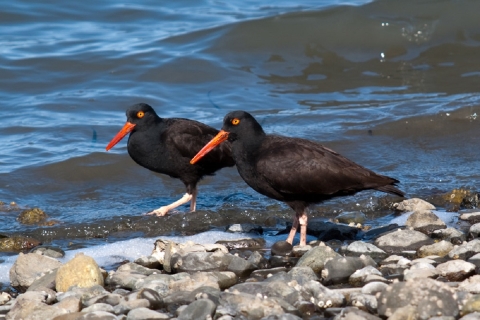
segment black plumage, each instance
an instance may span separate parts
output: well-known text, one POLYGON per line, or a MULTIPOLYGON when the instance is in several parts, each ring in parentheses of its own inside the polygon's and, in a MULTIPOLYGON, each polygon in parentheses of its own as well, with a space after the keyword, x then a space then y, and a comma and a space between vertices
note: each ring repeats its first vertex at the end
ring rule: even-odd
POLYGON ((235 111, 227 114, 224 119, 222 130, 212 141, 203 148, 190 163, 194 163, 210 152, 218 145, 227 140, 231 143, 232 153, 239 173, 246 183, 256 191, 271 198, 287 203, 296 213, 291 231, 287 241, 291 243, 300 223, 301 229, 301 245, 306 245, 306 230, 307 222, 306 209, 310 204, 317 203, 336 197, 351 195, 363 190, 373 189, 401 196, 405 194, 394 185, 400 181, 393 178, 378 174, 346 158, 334 151, 318 143, 305 139, 266 134, 258 122, 249 113, 242 111, 235 111))
POLYGON ((217 134, 218 130, 197 121, 180 118, 160 118, 151 106, 140 102, 126 110, 127 122, 120 131, 107 146, 106 150, 110 149, 123 138, 126 134, 130 133, 127 146, 130 157, 138 164, 152 171, 170 176, 181 180, 185 185, 187 193, 179 200, 169 205, 154 210, 150 213, 162 216, 172 209, 189 201, 191 202, 190 211, 196 210, 197 183, 206 175, 212 175, 218 170, 224 167, 233 166, 235 163, 231 155, 231 145, 227 144, 217 150, 203 160, 193 166, 188 162, 205 144, 217 134))

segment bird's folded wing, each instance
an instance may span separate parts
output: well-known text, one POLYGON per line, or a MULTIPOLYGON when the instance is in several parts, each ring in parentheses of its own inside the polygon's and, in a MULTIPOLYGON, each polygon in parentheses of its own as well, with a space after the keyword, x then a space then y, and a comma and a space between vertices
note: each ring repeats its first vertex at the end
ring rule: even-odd
POLYGON ((259 154, 256 168, 258 173, 262 175, 269 183, 271 187, 284 194, 319 194, 330 195, 340 192, 354 192, 361 189, 369 188, 369 184, 375 185, 377 175, 371 171, 355 163, 333 151, 319 144, 304 139, 291 139, 278 144, 273 143, 259 154))
POLYGON ((194 157, 198 151, 214 137, 217 131, 214 129, 200 123, 188 120, 188 122, 178 121, 173 125, 170 125, 168 129, 165 131, 164 136, 168 145, 176 149, 183 157, 190 158, 194 157))

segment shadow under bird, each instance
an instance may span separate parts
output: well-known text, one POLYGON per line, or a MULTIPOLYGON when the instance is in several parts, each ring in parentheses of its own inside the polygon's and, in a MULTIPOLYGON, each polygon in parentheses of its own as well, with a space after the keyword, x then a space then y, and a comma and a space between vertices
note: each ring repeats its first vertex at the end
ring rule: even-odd
POLYGON ((295 212, 293 224, 287 240, 291 244, 300 225, 300 245, 306 245, 307 215, 307 209, 310 204, 318 203, 336 197, 352 195, 363 190, 372 189, 397 195, 403 197, 405 193, 394 186, 399 180, 378 174, 346 158, 332 150, 318 143, 305 139, 266 134, 261 126, 251 114, 243 111, 235 111, 227 114, 224 119, 222 130, 190 161, 193 165, 211 152, 215 151, 215 147, 226 141, 231 143, 232 155, 236 163, 239 174, 248 185, 258 192, 266 196, 287 203, 295 212))
POLYGON ((163 216, 173 209, 190 201, 190 211, 196 211, 197 183, 206 175, 212 175, 221 168, 233 166, 235 163, 231 155, 231 145, 227 144, 193 166, 189 162, 192 157, 210 140, 216 135, 219 131, 205 124, 192 120, 180 118, 160 118, 149 104, 140 103, 132 106, 126 111, 127 121, 124 126, 110 142, 106 148, 107 152, 129 133, 127 149, 130 156, 136 163, 152 171, 163 174, 179 179, 185 184, 186 194, 180 199, 166 206, 161 207, 148 213, 163 216))

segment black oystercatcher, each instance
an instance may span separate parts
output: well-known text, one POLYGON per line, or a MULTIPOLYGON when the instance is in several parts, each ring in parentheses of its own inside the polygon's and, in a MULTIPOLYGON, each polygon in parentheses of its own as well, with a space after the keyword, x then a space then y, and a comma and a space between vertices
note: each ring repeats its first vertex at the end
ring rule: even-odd
POLYGON ((300 245, 306 245, 307 216, 305 211, 310 204, 317 203, 336 197, 351 195, 362 190, 373 189, 394 194, 403 197, 403 192, 394 186, 399 180, 378 174, 355 163, 321 144, 304 139, 287 137, 275 135, 267 135, 252 115, 243 111, 235 111, 229 113, 225 116, 222 129, 192 160, 192 165, 213 150, 218 145, 227 140, 231 142, 232 154, 237 166, 238 172, 247 184, 258 192, 271 198, 287 203, 296 213, 290 233, 287 240, 291 245, 299 224, 301 230, 300 245))
POLYGON ((220 131, 196 121, 179 118, 164 119, 159 117, 150 105, 142 103, 131 106, 126 112, 127 121, 124 126, 111 141, 106 148, 107 152, 126 135, 130 133, 127 146, 129 155, 138 164, 152 171, 168 175, 179 179, 185 184, 187 193, 180 199, 167 206, 161 207, 149 213, 163 216, 170 210, 190 201, 190 211, 196 211, 197 184, 204 175, 212 175, 221 168, 235 165, 234 161, 231 155, 231 145, 227 144, 215 151, 207 158, 193 166, 188 161, 211 139, 220 131))

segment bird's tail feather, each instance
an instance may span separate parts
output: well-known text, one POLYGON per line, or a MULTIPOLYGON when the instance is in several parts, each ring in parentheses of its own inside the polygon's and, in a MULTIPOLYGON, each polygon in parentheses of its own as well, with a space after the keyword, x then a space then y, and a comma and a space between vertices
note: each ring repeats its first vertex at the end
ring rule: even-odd
POLYGON ((383 186, 376 188, 376 190, 388 193, 394 194, 399 196, 404 197, 405 193, 394 186, 392 185, 386 185, 384 186, 383 186))

